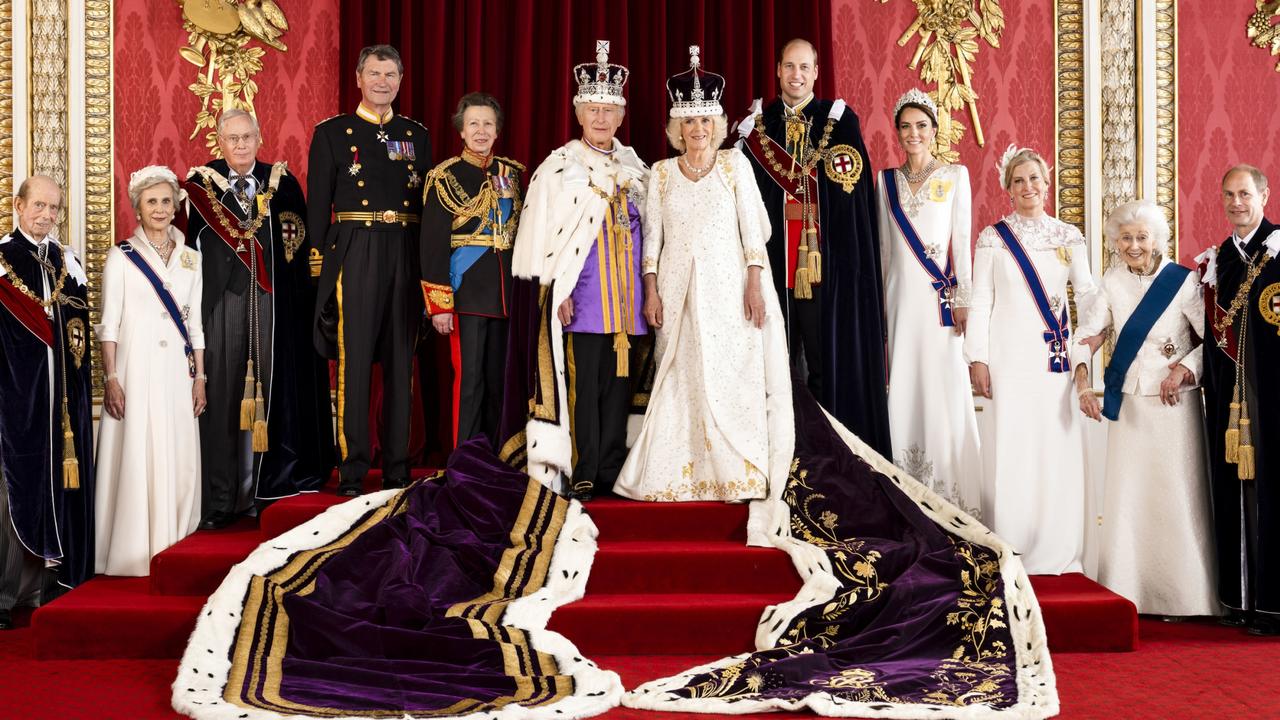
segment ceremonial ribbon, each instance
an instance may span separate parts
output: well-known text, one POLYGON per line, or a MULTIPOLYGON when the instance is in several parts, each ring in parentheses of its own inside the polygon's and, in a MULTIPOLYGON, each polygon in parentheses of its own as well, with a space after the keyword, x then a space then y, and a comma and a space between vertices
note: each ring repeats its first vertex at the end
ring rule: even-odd
POLYGON ((932 287, 938 295, 940 326, 947 327, 954 327, 953 308, 953 298, 958 282, 952 266, 952 255, 949 247, 945 269, 940 269, 937 264, 928 254, 917 232, 902 208, 898 194, 895 170, 890 168, 883 171, 885 191, 891 213, 911 251, 931 280, 932 287))
POLYGON ((0 302, 23 326, 48 347, 52 348, 54 344, 53 325, 40 304, 25 295, 16 288, 8 278, 0 274, 0 302))
POLYGON ((1104 375, 1104 403, 1102 414, 1110 420, 1117 421, 1123 398, 1123 383, 1129 369, 1150 330, 1171 303, 1189 273, 1189 269, 1175 263, 1169 263, 1159 273, 1119 333, 1112 356, 1104 375))
POLYGON ((1004 220, 995 223, 994 228, 1000 236, 1023 276, 1046 329, 1042 337, 1049 347, 1048 371, 1056 373, 1070 372, 1070 367, 1066 343, 1070 336, 1069 317, 1065 304, 1058 316, 1055 316, 1038 272, 1017 237, 1004 220))
MULTIPOLYGON (((194 353, 189 334, 178 305, 170 292, 155 271, 129 241, 122 241, 119 246, 124 254, 142 273, 151 284, 153 289, 183 338, 184 344, 184 349, 188 362, 190 378, 195 378, 196 372, 194 353)), ((181 248, 175 251, 181 252, 181 248)))

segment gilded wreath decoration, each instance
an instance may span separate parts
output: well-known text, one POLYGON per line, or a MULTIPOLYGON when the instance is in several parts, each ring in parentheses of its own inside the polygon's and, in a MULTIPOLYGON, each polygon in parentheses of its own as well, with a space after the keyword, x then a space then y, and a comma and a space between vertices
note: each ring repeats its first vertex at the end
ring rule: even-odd
MULTIPOLYGON (((1280 14, 1280 0, 1255 0, 1255 11, 1249 18, 1246 25, 1246 33, 1252 44, 1259 48, 1268 49, 1272 56, 1280 55, 1280 26, 1274 23, 1276 16, 1280 14)), ((1280 62, 1276 67, 1276 71, 1280 73, 1280 62)))
POLYGON ((200 69, 197 80, 187 87, 201 100, 201 108, 196 117, 191 139, 205 129, 206 145, 215 156, 220 156, 216 138, 217 117, 223 109, 238 108, 253 113, 258 86, 253 77, 262 70, 265 48, 249 45, 254 39, 283 53, 288 49, 279 39, 289 28, 284 14, 274 0, 177 0, 183 11, 183 28, 189 33, 188 45, 179 49, 179 55, 200 69))
MULTIPOLYGON (((997 0, 913 0, 919 14, 899 39, 898 46, 906 46, 917 33, 920 39, 909 66, 913 71, 918 69, 922 82, 937 85, 930 93, 938 107, 938 131, 934 145, 934 155, 944 162, 956 162, 959 153, 952 148, 963 138, 965 127, 953 114, 967 107, 977 144, 982 147, 985 143, 977 106, 978 95, 972 86, 973 64, 980 48, 978 40, 984 40, 993 48, 998 48, 1000 36, 1005 26, 1004 14, 997 0)), ((876 0, 882 4, 889 0, 876 0)))

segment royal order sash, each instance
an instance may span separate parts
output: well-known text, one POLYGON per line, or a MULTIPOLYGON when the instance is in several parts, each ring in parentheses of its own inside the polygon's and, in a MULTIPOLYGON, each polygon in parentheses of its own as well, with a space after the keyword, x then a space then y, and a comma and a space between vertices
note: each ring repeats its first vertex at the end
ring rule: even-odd
POLYGON ((1129 369, 1150 330, 1172 301, 1191 270, 1175 263, 1169 263, 1159 273, 1119 333, 1110 362, 1104 374, 1104 402, 1102 414, 1111 421, 1117 420, 1123 399, 1123 383, 1129 369))
POLYGON ((1048 372, 1064 373, 1069 371, 1070 367, 1066 342, 1070 338, 1069 317, 1065 304, 1056 318, 1038 272, 1015 234, 1004 220, 995 223, 994 228, 1001 237, 1005 245, 1021 272, 1046 329, 1042 336, 1049 347, 1048 372))
MULTIPOLYGON (((251 265, 250 248, 230 237, 221 225, 216 209, 212 206, 212 202, 201 183, 189 180, 182 183, 192 205, 205 221, 209 229, 227 245, 248 271, 251 265)), ((255 236, 251 249, 256 255, 257 279, 257 283, 264 292, 272 293, 272 286, 263 257, 263 248, 255 236)), ((270 213, 270 208, 259 205, 259 213, 270 213)), ((229 210, 224 211, 235 220, 239 220, 238 216, 229 210)), ((255 202, 264 196, 260 193, 255 196, 255 202)), ((269 223, 271 218, 265 218, 264 222, 269 223)))
POLYGON ((795 171, 793 180, 780 171, 781 166, 769 161, 771 156, 782 159, 786 166, 798 170, 802 166, 785 148, 760 130, 753 130, 744 137, 743 145, 759 166, 784 193, 783 221, 787 251, 785 274, 787 288, 795 288, 795 270, 798 264, 798 252, 804 233, 803 203, 798 199, 808 191, 814 217, 814 228, 818 230, 820 214, 820 203, 816 185, 818 178, 817 163, 806 175, 795 171), (810 185, 807 191, 802 187, 802 183, 810 185), (767 143, 770 152, 764 151, 767 143))
MULTIPOLYGON (((184 341, 184 350, 188 362, 190 378, 196 378, 196 367, 194 353, 189 334, 180 309, 172 295, 155 271, 129 241, 122 241, 119 246, 125 256, 139 269, 149 282, 180 333, 184 341)), ((174 251, 182 251, 179 247, 174 251)))
POLYGON ((955 290, 958 284, 952 265, 952 254, 949 246, 945 269, 940 269, 937 264, 927 253, 923 243, 901 206, 896 183, 896 173, 893 168, 883 170, 885 191, 892 217, 903 235, 912 253, 930 278, 932 285, 938 296, 940 326, 947 327, 954 327, 953 306, 955 290))
POLYGON ((7 277, 0 277, 0 304, 4 307, 30 332, 47 346, 52 348, 54 343, 53 326, 41 305, 18 290, 7 277))

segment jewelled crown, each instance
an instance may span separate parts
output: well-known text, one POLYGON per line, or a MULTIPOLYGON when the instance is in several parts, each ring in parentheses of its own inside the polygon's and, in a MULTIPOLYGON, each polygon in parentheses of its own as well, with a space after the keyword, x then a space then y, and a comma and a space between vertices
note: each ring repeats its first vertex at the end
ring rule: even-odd
POLYGON ((920 105, 926 108, 936 123, 938 113, 936 105, 932 98, 926 93, 917 88, 911 88, 900 97, 895 106, 893 115, 896 118, 904 106, 908 104, 913 104, 920 105))
POLYGON ((700 47, 695 45, 689 47, 690 57, 690 69, 670 77, 667 82, 668 95, 671 102, 670 117, 675 118, 709 116, 718 116, 724 114, 720 101, 725 87, 725 79, 717 74, 703 71, 700 66, 700 47))
POLYGON ((593 103, 611 104, 625 106, 626 101, 622 91, 630 73, 625 66, 608 63, 610 41, 599 39, 596 43, 596 64, 586 63, 575 66, 574 77, 578 84, 578 91, 574 98, 574 104, 593 103))

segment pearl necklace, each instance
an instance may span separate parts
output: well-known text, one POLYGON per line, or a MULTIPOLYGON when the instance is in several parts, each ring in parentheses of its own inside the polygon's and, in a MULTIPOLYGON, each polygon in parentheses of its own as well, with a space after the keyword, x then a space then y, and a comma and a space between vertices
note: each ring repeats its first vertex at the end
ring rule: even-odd
POLYGON ((715 164, 714 155, 711 162, 704 167, 695 167, 686 159, 686 155, 681 155, 677 159, 685 169, 696 177, 700 178, 704 176, 714 168, 715 164))

